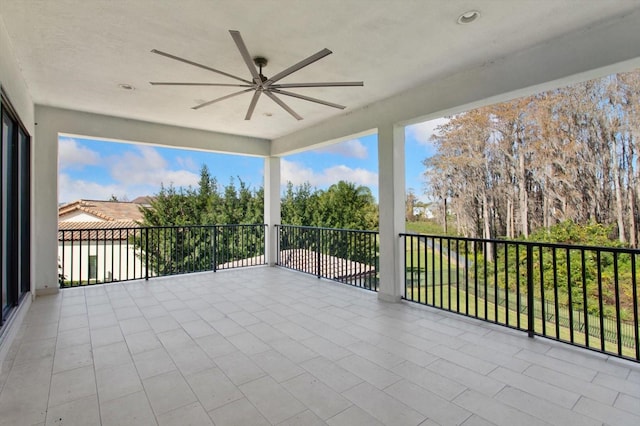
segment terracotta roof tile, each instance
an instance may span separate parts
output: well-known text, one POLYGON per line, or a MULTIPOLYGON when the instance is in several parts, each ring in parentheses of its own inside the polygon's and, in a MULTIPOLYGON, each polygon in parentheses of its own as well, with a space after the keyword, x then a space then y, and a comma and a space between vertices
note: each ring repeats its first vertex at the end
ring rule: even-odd
MULTIPOLYGON (((320 254, 320 261, 321 275, 330 279, 337 280, 341 280, 371 275, 375 274, 376 270, 374 266, 363 263, 325 254, 320 254)), ((279 265, 312 274, 317 274, 318 257, 318 253, 314 251, 303 249, 289 249, 280 251, 280 261, 279 265)), ((228 262, 218 265, 218 269, 225 269, 243 266, 254 265, 260 265, 265 263, 264 255, 260 255, 255 257, 228 262)))
POLYGON ((59 207, 59 218, 72 212, 79 211, 94 215, 107 221, 139 221, 143 219, 143 215, 140 211, 140 204, 131 202, 104 201, 92 200, 78 200, 59 207))

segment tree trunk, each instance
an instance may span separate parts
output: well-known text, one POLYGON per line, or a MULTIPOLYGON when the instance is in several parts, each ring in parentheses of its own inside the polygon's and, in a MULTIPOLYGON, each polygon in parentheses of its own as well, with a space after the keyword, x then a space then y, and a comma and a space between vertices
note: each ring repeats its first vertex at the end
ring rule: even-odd
POLYGON ((629 232, 629 243, 632 248, 637 248, 637 226, 635 218, 636 217, 635 210, 635 201, 634 192, 632 186, 628 190, 628 195, 629 225, 630 223, 629 232))
POLYGON ((518 180, 519 200, 519 204, 521 220, 521 228, 522 234, 525 238, 529 236, 528 221, 528 197, 526 189, 526 183, 525 162, 524 153, 520 151, 519 156, 519 175, 518 180))
POLYGON ((507 206, 506 229, 506 236, 511 239, 514 238, 514 229, 513 218, 514 214, 513 203, 510 198, 507 201, 507 206))
MULTIPOLYGON (((486 192, 487 191, 483 191, 482 196, 482 205, 483 227, 483 238, 488 239, 492 238, 491 234, 489 208, 489 203, 486 192)), ((493 261, 493 244, 487 244, 486 260, 493 261)))
POLYGON ((447 221, 447 201, 446 196, 443 200, 443 228, 445 236, 448 232, 447 221))
POLYGON ((618 146, 616 137, 614 135, 611 139, 612 147, 611 164, 614 184, 616 207, 616 217, 618 226, 619 238, 619 242, 625 243, 626 239, 623 202, 620 181, 620 174, 618 156, 618 146))

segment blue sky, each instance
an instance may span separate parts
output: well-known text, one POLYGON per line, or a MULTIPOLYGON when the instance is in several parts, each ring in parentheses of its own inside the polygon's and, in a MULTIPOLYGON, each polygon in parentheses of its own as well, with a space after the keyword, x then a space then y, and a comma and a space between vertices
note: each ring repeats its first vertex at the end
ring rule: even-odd
MULTIPOLYGON (((158 192, 161 184, 187 187, 197 185, 201 165, 205 164, 222 185, 227 185, 230 180, 240 178, 253 188, 262 186, 264 163, 262 158, 231 155, 136 144, 131 144, 66 136, 59 136, 59 202, 69 202, 79 199, 109 199, 113 194, 120 199, 132 200, 140 195, 152 195, 158 192)), ((309 181, 316 188, 326 188, 342 179, 369 187, 377 199, 378 181, 377 136, 372 135, 281 158, 282 185, 291 180, 296 185, 309 181)), ((433 145, 428 141, 436 126, 445 120, 440 119, 407 127, 406 134, 406 185, 424 200, 428 198, 421 175, 424 170, 422 161, 433 154, 433 145)))

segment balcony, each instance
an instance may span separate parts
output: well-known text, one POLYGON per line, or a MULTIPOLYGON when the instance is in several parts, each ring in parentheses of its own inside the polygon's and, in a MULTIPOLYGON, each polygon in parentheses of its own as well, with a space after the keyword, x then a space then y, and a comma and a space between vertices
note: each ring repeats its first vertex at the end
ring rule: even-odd
POLYGON ((521 424, 640 425, 640 365, 579 349, 470 318, 405 302, 398 304, 380 302, 374 292, 317 278, 282 268, 258 267, 199 273, 68 289, 33 300, 1 375, 0 424, 169 424, 228 425, 327 424, 334 425, 521 424))
MULTIPOLYGON (((3 130, 2 245, 3 260, 0 324, 0 416, 0 424, 187 424, 314 424, 452 424, 638 424, 639 364, 574 348, 520 332, 521 316, 504 315, 512 330, 488 322, 502 320, 502 310, 482 322, 467 316, 487 316, 487 309, 474 311, 448 298, 460 289, 448 280, 445 306, 440 288, 438 309, 400 301, 403 297, 434 304, 434 288, 417 267, 409 294, 400 234, 404 232, 405 125, 640 66, 640 11, 633 2, 584 2, 577 11, 573 2, 559 2, 552 13, 533 2, 484 2, 481 19, 471 26, 456 21, 463 11, 442 2, 406 2, 402 8, 372 7, 364 0, 343 1, 338 8, 291 1, 284 16, 274 2, 256 2, 238 14, 238 2, 182 2, 151 8, 144 2, 57 2, 45 7, 39 2, 4 0, 0 9, 0 77, 3 130), (140 281, 137 268, 128 282, 58 290, 57 227, 58 141, 62 134, 255 156, 264 159, 264 221, 268 225, 262 262, 275 263, 279 252, 273 231, 280 222, 281 156, 374 132, 378 136, 380 229, 374 275, 362 259, 333 276, 379 292, 339 285, 279 268, 256 267, 181 275, 186 265, 167 264, 169 276, 140 281), (161 78, 200 82, 196 71, 148 53, 151 48, 165 49, 222 70, 235 70, 243 64, 227 36, 229 28, 238 28, 251 46, 274 46, 270 70, 276 71, 324 45, 337 51, 327 68, 307 68, 309 81, 357 79, 367 83, 361 92, 332 91, 331 100, 349 107, 344 113, 313 104, 293 105, 306 120, 293 120, 285 111, 257 110, 253 121, 243 120, 247 100, 238 96, 219 108, 194 113, 190 108, 199 97, 214 99, 224 93, 149 90, 148 81, 161 78)), ((287 248, 298 266, 324 276, 323 264, 334 261, 311 243, 307 248, 287 248)), ((114 281, 117 273, 88 262, 76 279, 114 281)), ((214 264, 235 269, 237 258, 214 264)))

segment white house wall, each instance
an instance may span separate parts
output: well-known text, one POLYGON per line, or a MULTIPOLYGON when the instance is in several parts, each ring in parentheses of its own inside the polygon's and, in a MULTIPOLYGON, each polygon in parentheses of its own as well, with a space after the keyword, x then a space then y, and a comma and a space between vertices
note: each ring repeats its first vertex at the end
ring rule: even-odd
POLYGON ((104 282, 145 278, 144 262, 139 255, 139 250, 135 250, 133 244, 129 244, 125 241, 98 240, 94 241, 75 242, 67 241, 58 243, 58 258, 62 273, 66 280, 76 282, 81 281, 86 282, 89 278, 89 256, 96 256, 97 265, 96 276, 97 282, 104 282))
POLYGON ((81 211, 76 211, 64 215, 63 217, 59 218, 59 221, 68 222, 104 222, 105 220, 94 215, 81 211))

